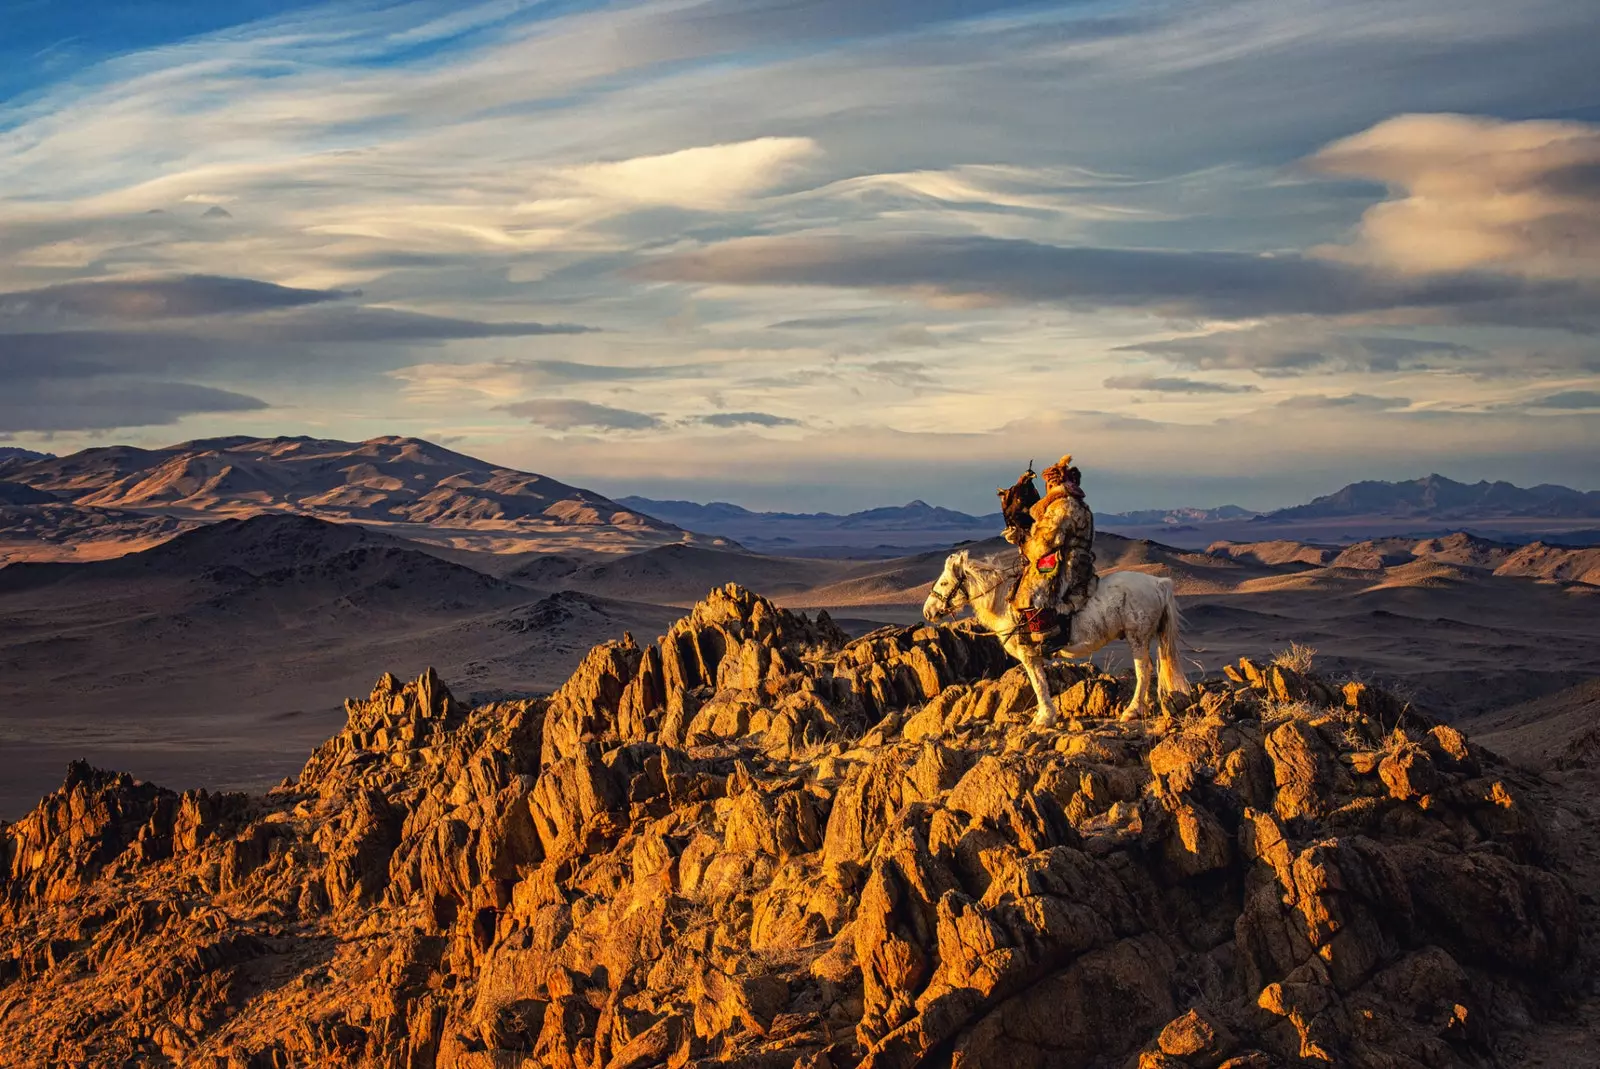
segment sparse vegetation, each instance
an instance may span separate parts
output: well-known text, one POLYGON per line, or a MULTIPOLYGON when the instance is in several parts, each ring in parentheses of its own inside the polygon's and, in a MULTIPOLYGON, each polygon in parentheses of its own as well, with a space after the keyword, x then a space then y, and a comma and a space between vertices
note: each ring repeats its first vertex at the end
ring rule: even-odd
POLYGON ((1343 743, 1348 750, 1355 751, 1365 750, 1368 744, 1367 740, 1360 726, 1353 722, 1348 722, 1341 736, 1343 743))
POLYGON ((1268 700, 1262 703, 1261 720, 1266 724, 1276 724, 1291 719, 1313 720, 1327 715, 1330 711, 1327 707, 1303 700, 1281 701, 1268 700))
POLYGON ((1289 647, 1274 654, 1271 664, 1303 674, 1311 672, 1317 651, 1315 647, 1294 640, 1289 647))

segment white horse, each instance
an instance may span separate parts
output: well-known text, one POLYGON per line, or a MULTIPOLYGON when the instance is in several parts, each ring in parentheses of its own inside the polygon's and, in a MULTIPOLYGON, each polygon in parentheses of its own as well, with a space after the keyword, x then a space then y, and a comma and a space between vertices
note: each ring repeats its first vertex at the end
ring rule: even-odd
MULTIPOLYGON (((1135 693, 1120 718, 1134 720, 1148 711, 1151 661, 1149 645, 1159 638, 1159 697, 1191 692, 1179 661, 1178 642, 1181 619, 1171 580, 1135 571, 1120 571, 1099 576, 1097 590, 1084 607, 1071 617, 1069 643, 1058 651, 1072 657, 1086 657, 1117 639, 1126 639, 1133 653, 1136 676, 1135 693)), ((934 623, 970 605, 979 624, 999 636, 1006 651, 1023 665, 1039 702, 1033 724, 1046 727, 1055 722, 1055 709, 1043 667, 1047 656, 1026 637, 1026 625, 1015 614, 1007 599, 1019 570, 1016 561, 1005 564, 974 558, 965 549, 951 554, 923 607, 924 618, 934 623)))

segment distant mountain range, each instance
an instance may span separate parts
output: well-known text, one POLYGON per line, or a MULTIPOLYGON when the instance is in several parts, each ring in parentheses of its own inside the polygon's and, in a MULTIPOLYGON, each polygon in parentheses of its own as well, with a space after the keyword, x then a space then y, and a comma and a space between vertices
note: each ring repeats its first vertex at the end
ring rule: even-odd
MULTIPOLYGON (((292 514, 389 530, 410 539, 464 549, 582 553, 632 551, 670 543, 728 540, 764 553, 812 556, 883 557, 994 537, 1004 526, 999 512, 975 515, 918 501, 848 513, 756 511, 725 502, 701 503, 631 496, 615 499, 541 475, 495 465, 420 439, 385 436, 358 443, 302 437, 233 437, 193 440, 157 450, 113 445, 59 457, 12 447, 0 447, 0 563, 11 560, 99 559, 149 547, 195 526, 267 513, 292 514)), ((1218 539, 1257 541, 1247 529, 1276 523, 1289 536, 1339 539, 1489 523, 1520 539, 1559 535, 1600 514, 1600 493, 1547 484, 1525 489, 1506 482, 1459 483, 1436 474, 1408 482, 1361 481, 1302 505, 1261 514, 1233 505, 1098 513, 1100 530, 1193 544, 1218 539), (1521 518, 1551 519, 1548 527, 1521 518)))
POLYGON ((622 506, 599 494, 540 475, 502 467, 411 437, 381 437, 358 443, 300 437, 230 437, 192 441, 160 449, 115 446, 89 449, 66 456, 13 456, 0 470, 0 560, 109 556, 122 536, 148 545, 149 517, 165 518, 169 535, 184 527, 265 513, 283 513, 404 530, 407 536, 463 547, 546 550, 574 543, 597 549, 635 549, 694 537, 669 523, 622 506), (30 552, 28 545, 41 543, 49 548, 30 552))
MULTIPOLYGON (((618 497, 618 502, 691 530, 705 530, 717 524, 800 523, 826 529, 904 531, 949 528, 981 530, 991 534, 1004 527, 1000 512, 977 515, 931 505, 919 499, 900 506, 885 506, 846 514, 822 513, 758 512, 725 502, 704 504, 675 500, 658 500, 635 496, 618 497)), ((1251 517, 1258 514, 1233 504, 1214 508, 1151 509, 1124 513, 1101 513, 1096 516, 1101 525, 1133 525, 1190 523, 1251 517)))
MULTIPOLYGON (((1549 484, 1524 489, 1505 482, 1462 484, 1435 474, 1408 482, 1361 481, 1302 505, 1260 514, 1233 504, 1207 508, 1188 507, 1096 513, 1098 529, 1163 539, 1162 531, 1204 538, 1205 532, 1227 527, 1229 537, 1242 537, 1231 530, 1241 524, 1296 524, 1345 518, 1392 523, 1462 524, 1512 517, 1570 519, 1600 516, 1600 492, 1586 492, 1549 484)), ((622 497, 619 503, 695 532, 725 535, 747 546, 768 551, 867 548, 902 548, 993 536, 1004 527, 999 513, 972 515, 918 501, 846 514, 757 512, 724 502, 703 503, 622 497)))
POLYGON ((384 437, 357 443, 301 437, 259 439, 237 437, 199 440, 155 450, 123 446, 90 449, 64 457, 42 458, 8 468, 7 477, 80 506, 127 508, 173 508, 214 513, 282 511, 339 519, 440 524, 526 520, 557 524, 601 525, 667 530, 658 520, 624 509, 603 496, 543 476, 504 468, 414 438, 384 437))
POLYGON ((759 512, 726 502, 698 503, 676 500, 658 500, 635 496, 618 498, 619 503, 690 529, 704 528, 708 525, 798 523, 820 528, 847 530, 867 529, 893 531, 948 527, 955 528, 983 527, 993 531, 1001 521, 999 512, 981 516, 930 505, 918 499, 901 506, 885 506, 847 514, 819 513, 759 512))
POLYGON ((1530 517, 1573 518, 1600 517, 1600 491, 1579 491, 1561 485, 1543 484, 1525 489, 1503 481, 1462 484, 1435 473, 1415 480, 1402 482, 1366 481, 1352 483, 1331 494, 1319 497, 1304 505, 1280 509, 1257 518, 1265 523, 1356 516, 1369 516, 1468 521, 1496 517, 1530 517))

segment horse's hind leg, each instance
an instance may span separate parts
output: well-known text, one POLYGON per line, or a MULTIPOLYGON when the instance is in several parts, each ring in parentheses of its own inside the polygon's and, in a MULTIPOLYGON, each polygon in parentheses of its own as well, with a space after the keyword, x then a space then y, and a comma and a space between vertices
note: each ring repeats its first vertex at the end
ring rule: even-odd
POLYGON ((1149 704, 1149 695, 1152 673, 1152 662, 1147 644, 1130 641, 1135 671, 1135 689, 1132 698, 1121 714, 1121 719, 1128 720, 1137 719, 1147 711, 1149 704))

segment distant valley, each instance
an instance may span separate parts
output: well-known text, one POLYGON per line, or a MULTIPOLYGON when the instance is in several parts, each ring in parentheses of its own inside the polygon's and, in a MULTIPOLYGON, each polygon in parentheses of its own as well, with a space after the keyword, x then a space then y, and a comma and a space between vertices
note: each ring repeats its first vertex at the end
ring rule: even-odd
MULTIPOLYGON (((340 721, 339 700, 365 690, 375 669, 410 677, 433 665, 475 699, 548 692, 570 673, 593 644, 627 631, 649 639, 711 589, 734 581, 792 608, 823 612, 853 635, 890 623, 912 623, 949 547, 882 559, 809 558, 752 553, 724 543, 675 541, 625 553, 493 553, 414 541, 385 530, 279 512, 197 526, 145 550, 99 561, 14 562, 0 572, 0 736, 14 765, 0 800, 0 817, 20 811, 58 778, 64 762, 80 755, 170 783, 259 788, 283 775, 340 721)), ((1461 536, 1417 542, 1382 540, 1341 547, 1277 540, 1190 550, 1103 532, 1095 543, 1101 570, 1134 569, 1171 576, 1182 595, 1191 672, 1214 669, 1243 653, 1263 657, 1295 640, 1316 645, 1326 670, 1402 685, 1421 701, 1472 709, 1541 695, 1600 673, 1600 549, 1518 546, 1461 536)), ((1011 546, 994 537, 967 545, 972 553, 1012 554, 1011 546)), ((1114 646, 1099 659, 1114 669, 1126 659, 1114 646)))

